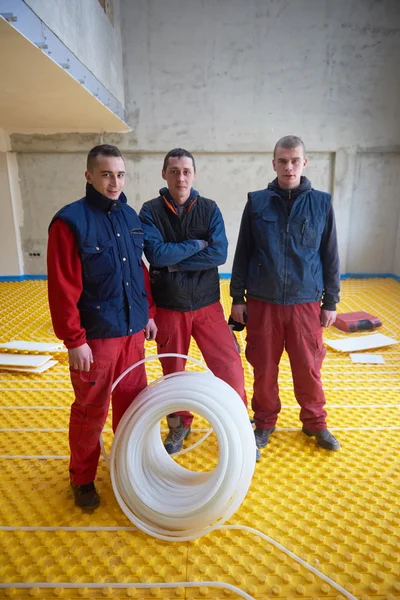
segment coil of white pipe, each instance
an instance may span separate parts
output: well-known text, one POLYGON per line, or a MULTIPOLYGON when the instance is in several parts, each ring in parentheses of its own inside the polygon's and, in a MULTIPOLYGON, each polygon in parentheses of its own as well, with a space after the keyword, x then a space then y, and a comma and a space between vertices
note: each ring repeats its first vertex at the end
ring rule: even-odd
MULTIPOLYGON (((164 353, 163 357, 177 357, 189 359, 208 371, 208 373, 179 373, 162 378, 152 383, 138 396, 121 421, 115 435, 109 460, 102 441, 102 449, 109 466, 115 495, 124 513, 139 528, 155 537, 169 541, 182 541, 191 540, 217 529, 233 529, 246 530, 263 538, 322 579, 350 600, 358 600, 355 596, 314 567, 262 532, 242 525, 222 526, 241 504, 248 490, 255 467, 255 440, 246 409, 236 392, 221 380, 217 378, 200 362, 185 355, 164 353), (216 422, 221 426, 216 430, 219 447, 225 449, 223 466, 220 459, 216 470, 206 473, 195 473, 181 467, 166 453, 161 441, 159 421, 165 414, 182 409, 191 409, 206 417, 213 427, 216 422), (141 447, 134 436, 141 433, 141 447), (130 463, 131 452, 135 459, 135 466, 130 463), (186 383, 193 384, 189 390, 185 388, 186 383), (230 448, 234 452, 234 460, 229 454, 230 448), (209 399, 210 385, 214 392, 209 399), (197 387, 197 393, 193 394, 193 385, 197 387), (145 490, 140 489, 141 482, 145 484, 145 490), (139 467, 139 478, 134 472, 139 467), (218 431, 222 430, 223 435, 218 437, 218 431), (152 414, 153 408, 157 408, 157 413, 152 414), (214 407, 216 413, 213 418, 212 411, 214 407), (225 431, 224 426, 232 428, 225 431)), ((136 588, 209 586, 227 588, 245 598, 253 600, 247 593, 226 582, 141 583, 131 585, 136 588)), ((129 372, 141 364, 161 357, 155 355, 142 360, 128 368, 113 384, 112 391, 129 372)), ((39 587, 49 587, 80 585, 90 588, 100 585, 99 584, 33 584, 39 587)), ((119 588, 124 584, 114 584, 119 588)))
POLYGON ((248 418, 248 413, 239 395, 226 383, 210 373, 182 372, 159 379, 140 393, 122 418, 115 434, 110 457, 110 472, 114 493, 121 508, 130 521, 143 531, 157 538, 169 541, 182 541, 193 540, 214 530, 227 520, 237 509, 245 498, 253 476, 256 450, 253 430, 248 418), (182 467, 165 451, 160 433, 160 421, 165 415, 181 410, 189 410, 202 416, 209 422, 217 437, 219 454, 217 468, 206 472, 195 472, 182 467))

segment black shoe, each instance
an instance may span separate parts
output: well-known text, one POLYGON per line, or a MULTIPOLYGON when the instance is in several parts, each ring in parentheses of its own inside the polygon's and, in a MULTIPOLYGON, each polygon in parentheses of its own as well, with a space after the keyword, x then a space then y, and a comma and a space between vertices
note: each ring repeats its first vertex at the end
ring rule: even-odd
POLYGON ((188 437, 191 431, 190 427, 185 427, 182 423, 181 416, 169 415, 167 418, 169 428, 169 432, 164 442, 164 446, 168 454, 172 455, 182 450, 183 445, 183 441, 188 437))
POLYGON ((315 437, 318 445, 327 450, 331 450, 336 451, 340 449, 340 445, 337 439, 330 433, 328 429, 326 429, 319 431, 312 431, 307 429, 303 427, 302 429, 303 433, 310 437, 315 437))
POLYGON ((94 482, 82 485, 74 485, 71 481, 71 486, 74 496, 75 500, 75 504, 81 508, 88 509, 93 509, 99 506, 100 502, 100 498, 96 490, 94 482))
POLYGON ((275 431, 275 427, 271 427, 273 428, 267 429, 256 428, 254 431, 255 439, 257 448, 263 448, 268 444, 270 435, 275 431))

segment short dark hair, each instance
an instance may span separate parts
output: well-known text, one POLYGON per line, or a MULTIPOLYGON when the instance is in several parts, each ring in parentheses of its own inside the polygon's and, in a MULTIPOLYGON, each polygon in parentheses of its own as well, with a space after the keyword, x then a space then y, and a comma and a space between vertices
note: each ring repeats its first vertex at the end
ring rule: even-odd
POLYGON ((194 170, 196 173, 196 169, 195 160, 192 154, 188 151, 184 149, 180 148, 175 148, 168 152, 164 159, 163 167, 163 171, 166 171, 168 165, 168 161, 171 157, 176 158, 189 157, 192 161, 194 170))
POLYGON ((101 144, 103 145, 98 145, 91 149, 87 157, 87 170, 92 171, 96 163, 96 160, 98 156, 114 157, 118 157, 123 158, 121 153, 119 149, 115 146, 107 144, 101 144))
POLYGON ((282 148, 289 149, 296 148, 300 146, 305 154, 305 147, 304 143, 301 138, 293 135, 288 135, 279 139, 275 146, 274 151, 274 158, 276 153, 277 148, 282 148))

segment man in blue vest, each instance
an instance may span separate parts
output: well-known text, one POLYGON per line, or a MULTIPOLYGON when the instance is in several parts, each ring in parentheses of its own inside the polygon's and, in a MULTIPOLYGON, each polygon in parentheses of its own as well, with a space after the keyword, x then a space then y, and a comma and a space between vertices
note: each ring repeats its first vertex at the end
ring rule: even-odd
MULTIPOLYGON (((75 395, 71 409, 69 429, 70 457, 70 480, 76 504, 85 509, 92 509, 98 506, 100 500, 94 483, 100 452, 99 440, 108 412, 112 384, 118 376, 132 364, 144 358, 144 339, 154 339, 157 331, 153 318, 155 311, 152 302, 147 270, 141 260, 144 240, 142 226, 135 211, 128 205, 126 197, 122 191, 125 183, 125 164, 119 149, 109 145, 99 145, 90 151, 87 158, 86 193, 83 198, 64 207, 54 217, 50 225, 47 256, 49 305, 55 333, 67 346, 70 368, 70 375, 75 395)), ((114 432, 122 416, 138 393, 148 385, 143 364, 129 373, 116 388, 112 395, 113 411, 112 423, 114 432)))
POLYGON ((321 382, 320 372, 325 352, 322 336, 322 328, 334 324, 340 288, 340 273, 335 221, 330 195, 313 189, 310 182, 302 173, 307 164, 304 143, 297 136, 285 136, 277 142, 274 152, 273 167, 278 177, 264 190, 249 193, 241 224, 233 265, 230 292, 233 299, 231 317, 236 322, 247 326, 247 339, 246 356, 254 371, 254 390, 252 402, 256 427, 255 436, 257 448, 263 448, 268 444, 270 435, 273 431, 281 408, 278 386, 278 372, 280 360, 284 347, 289 355, 296 398, 301 407, 300 417, 305 435, 314 437, 321 447, 328 450, 339 450, 340 444, 327 429, 324 393, 321 382))

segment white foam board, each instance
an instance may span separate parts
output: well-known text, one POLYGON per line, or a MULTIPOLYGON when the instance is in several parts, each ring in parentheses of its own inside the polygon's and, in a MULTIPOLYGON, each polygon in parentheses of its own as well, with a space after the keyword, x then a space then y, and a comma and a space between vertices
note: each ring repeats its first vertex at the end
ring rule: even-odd
POLYGON ((341 352, 353 352, 361 350, 367 350, 386 346, 396 344, 398 343, 398 341, 385 335, 380 333, 377 333, 366 336, 354 337, 337 340, 324 340, 325 344, 341 352))
POLYGON ((54 357, 47 355, 30 355, 22 354, 0 353, 0 366, 28 367, 38 367, 42 365, 54 357))
POLYGON ((36 367, 24 367, 8 366, 0 365, 0 371, 2 370, 15 372, 36 373, 42 373, 46 371, 55 365, 58 364, 58 360, 50 360, 40 366, 36 367))
POLYGON ((382 355, 371 354, 363 353, 351 353, 350 356, 351 360, 356 363, 375 364, 385 364, 385 361, 382 355))
POLYGON ((53 352, 66 351, 66 349, 62 343, 58 343, 56 342, 52 343, 38 342, 24 341, 20 340, 18 341, 17 340, 4 343, 0 343, 0 349, 4 349, 35 352, 53 352))

